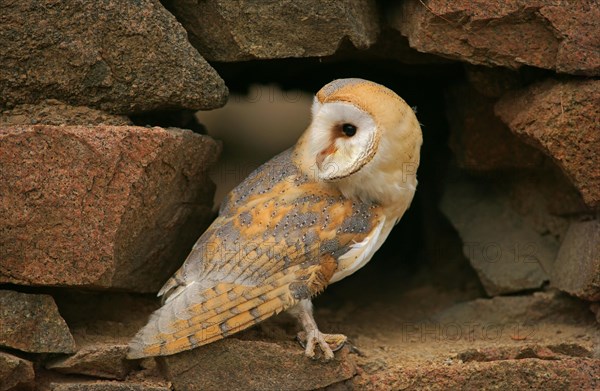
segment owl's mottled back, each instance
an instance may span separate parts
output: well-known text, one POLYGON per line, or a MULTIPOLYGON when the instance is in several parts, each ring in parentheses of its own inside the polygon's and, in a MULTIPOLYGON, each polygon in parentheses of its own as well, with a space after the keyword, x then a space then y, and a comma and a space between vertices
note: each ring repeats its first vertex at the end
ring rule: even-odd
POLYGON ((273 158, 255 171, 227 196, 216 220, 198 240, 183 265, 158 293, 164 297, 164 305, 153 314, 148 323, 130 343, 129 358, 172 354, 212 342, 242 330, 284 310, 292 309, 305 329, 306 355, 313 357, 318 345, 327 359, 333 358, 332 346, 342 346, 345 336, 321 334, 314 321, 310 300, 329 284, 346 277, 365 265, 387 237, 393 226, 409 206, 415 191, 421 132, 413 112, 404 101, 389 89, 363 79, 340 79, 327 84, 315 97, 312 123, 295 146, 273 158))

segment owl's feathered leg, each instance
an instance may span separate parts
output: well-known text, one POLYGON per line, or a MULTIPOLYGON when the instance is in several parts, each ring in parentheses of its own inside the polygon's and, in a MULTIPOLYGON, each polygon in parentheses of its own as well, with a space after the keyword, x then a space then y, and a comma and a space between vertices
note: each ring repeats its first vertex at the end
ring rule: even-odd
POLYGON ((326 360, 331 360, 334 356, 334 352, 338 350, 343 346, 347 339, 346 335, 338 334, 326 334, 319 331, 313 316, 312 303, 309 299, 305 299, 289 310, 300 322, 305 331, 298 333, 298 340, 305 349, 305 355, 312 359, 316 358, 316 354, 315 350, 317 346, 321 349, 326 360))

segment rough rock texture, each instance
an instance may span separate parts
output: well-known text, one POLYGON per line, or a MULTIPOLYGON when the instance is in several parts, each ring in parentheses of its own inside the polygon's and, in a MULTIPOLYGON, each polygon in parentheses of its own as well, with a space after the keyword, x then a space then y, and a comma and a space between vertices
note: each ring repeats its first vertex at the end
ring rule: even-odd
POLYGON ((379 277, 377 289, 357 289, 357 284, 346 282, 346 289, 342 290, 344 283, 335 284, 328 288, 322 301, 317 300, 315 315, 322 330, 345 333, 361 355, 350 355, 359 367, 358 374, 345 384, 349 389, 362 390, 464 390, 499 389, 597 389, 600 372, 600 357, 596 353, 600 345, 600 330, 586 303, 555 290, 525 295, 500 296, 489 299, 476 298, 480 293, 447 287, 442 289, 438 283, 409 288, 411 278, 405 280, 395 277, 385 284, 379 277), (345 297, 342 301, 334 301, 339 296, 345 297))
POLYGON ((142 383, 123 382, 103 381, 84 381, 66 382, 59 382, 51 383, 47 389, 49 391, 169 391, 172 389, 166 385, 154 385, 142 383))
POLYGON ((569 389, 594 390, 600 388, 600 372, 598 368, 599 360, 583 359, 566 359, 558 361, 550 360, 525 358, 521 359, 484 362, 474 362, 466 365, 450 359, 446 363, 432 364, 409 368, 403 371, 391 372, 373 379, 358 378, 354 383, 356 389, 373 390, 430 390, 434 391, 453 390, 488 390, 492 389, 521 390, 537 390, 560 391, 569 389))
POLYGON ((46 365, 46 368, 55 370, 62 373, 69 374, 78 374, 110 379, 124 379, 131 370, 138 366, 135 362, 125 358, 127 353, 127 345, 101 344, 92 344, 79 349, 75 355, 68 357, 58 359, 46 365))
POLYGON ((6 353, 0 352, 0 391, 6 391, 14 389, 18 386, 22 389, 26 389, 33 385, 35 375, 32 363, 28 361, 6 353))
POLYGON ((497 189, 484 182, 466 178, 452 178, 447 184, 441 203, 441 209, 459 233, 463 242, 463 251, 477 272, 488 295, 494 295, 518 292, 522 290, 538 288, 549 278, 542 268, 542 265, 551 265, 558 249, 558 245, 552 237, 542 236, 521 216, 511 209, 509 198, 505 191, 497 189))
MULTIPOLYGON (((126 345, 139 329, 147 322, 149 314, 156 310, 159 305, 158 300, 152 295, 142 295, 123 292, 108 292, 104 291, 94 292, 63 289, 55 293, 55 299, 64 318, 68 323, 79 349, 73 356, 54 358, 45 361, 47 372, 55 375, 50 381, 59 383, 58 379, 64 379, 72 389, 85 389, 89 382, 80 382, 73 379, 119 379, 126 378, 127 387, 140 387, 129 383, 142 383, 148 386, 163 387, 167 382, 157 369, 153 359, 145 360, 125 360, 126 345)), ((110 389, 118 390, 116 382, 102 382, 96 386, 99 390, 104 385, 110 389)))
POLYGON ((565 320, 576 323, 582 319, 582 310, 586 305, 570 297, 565 294, 555 290, 551 290, 547 292, 538 292, 528 295, 502 296, 490 298, 481 298, 455 304, 436 313, 432 317, 435 321, 446 324, 455 323, 460 323, 471 320, 478 320, 479 323, 472 325, 481 328, 490 327, 489 337, 493 336, 493 329, 503 324, 510 325, 520 325, 523 329, 507 328, 508 331, 517 333, 512 335, 520 338, 510 338, 517 341, 528 333, 532 338, 538 330, 539 322, 557 322, 557 320, 565 320))
MULTIPOLYGON (((551 243, 552 254, 556 254, 559 244, 564 237, 569 226, 569 217, 555 215, 551 213, 551 197, 555 197, 559 200, 568 201, 564 189, 558 188, 562 183, 550 183, 552 178, 547 171, 537 170, 527 175, 522 175, 514 179, 507 179, 503 185, 502 193, 505 201, 509 201, 505 206, 510 214, 516 213, 523 225, 532 230, 549 243, 551 243)), ((550 276, 554 267, 555 256, 547 256, 539 259, 542 269, 550 276)), ((536 247, 534 243, 524 246, 531 251, 536 247)))
POLYGON ((591 220, 589 221, 573 222, 569 228, 559 250, 552 274, 551 282, 554 286, 571 294, 592 301, 600 301, 600 220, 591 220))
POLYGON ((468 170, 481 172, 486 171, 529 168, 539 166, 544 156, 534 148, 526 144, 511 133, 504 123, 497 118, 494 113, 494 99, 483 96, 467 85, 456 85, 446 92, 447 114, 451 130, 450 139, 450 145, 459 166, 468 170))
POLYGON ((477 361, 482 362, 504 360, 514 360, 530 358, 535 358, 543 360, 558 360, 565 357, 592 357, 592 352, 583 347, 576 344, 565 343, 545 346, 534 344, 522 346, 496 347, 490 347, 482 349, 469 349, 458 354, 457 358, 464 362, 477 361))
POLYGON ((75 342, 64 320, 60 315, 52 297, 47 295, 28 294, 5 290, 0 290, 0 346, 12 348, 27 352, 38 353, 73 353, 75 349, 75 342))
POLYGON ((551 390, 574 389, 597 389, 600 384, 600 359, 593 356, 600 337, 597 327, 587 312, 583 303, 555 292, 542 292, 531 295, 479 299, 453 304, 446 302, 441 304, 442 310, 431 311, 432 301, 446 301, 432 290, 422 290, 418 293, 409 294, 386 307, 376 309, 356 311, 346 316, 377 322, 377 332, 364 331, 356 345, 365 355, 357 358, 362 373, 352 379, 351 385, 360 390, 427 390, 536 389, 551 390), (402 304, 402 311, 395 313, 391 306, 402 304), (385 308, 391 311, 386 315, 375 315, 385 308), (379 341, 386 341, 383 347, 379 341))
POLYGON ((171 0, 165 2, 190 34, 190 42, 210 61, 238 61, 242 60, 324 56, 333 54, 346 40, 359 49, 366 49, 375 42, 379 30, 376 6, 374 0, 356 0, 341 2, 323 2, 315 0, 268 2, 210 0, 201 2, 189 0, 171 0))
POLYGON ((83 106, 72 106, 53 99, 49 99, 37 104, 23 104, 0 112, 0 126, 19 125, 32 125, 39 124, 60 126, 61 125, 97 125, 101 124, 108 125, 132 125, 131 120, 125 116, 115 115, 83 106))
POLYGON ((155 292, 180 264, 211 218, 213 186, 206 174, 207 167, 215 161, 220 149, 218 144, 208 137, 177 129, 102 126, 84 127, 20 126, 0 129, 0 271, 0 281, 28 285, 111 287, 143 292, 155 292))
POLYGON ((506 178, 506 185, 511 197, 511 204, 516 211, 524 217, 533 216, 532 221, 539 233, 549 232, 559 237, 563 236, 556 230, 558 224, 562 227, 558 230, 566 232, 567 226, 563 226, 568 216, 593 213, 591 209, 586 206, 581 195, 569 180, 561 169, 546 158, 543 167, 539 169, 508 173, 513 178, 506 178))
POLYGON ((600 160, 598 152, 600 148, 600 126, 598 120, 600 116, 600 80, 586 80, 560 81, 550 80, 504 97, 496 104, 495 111, 514 133, 552 158, 555 163, 561 167, 582 195, 586 204, 593 208, 600 207, 600 160))
POLYGON ((278 389, 311 390, 323 387, 349 379, 355 374, 355 366, 347 357, 347 348, 336 354, 336 359, 328 363, 308 360, 299 345, 294 343, 290 348, 289 344, 258 341, 245 341, 229 338, 193 350, 163 358, 169 380, 173 382, 175 389, 188 391, 201 390, 221 390, 225 384, 230 389, 247 390, 273 390, 278 389))
POLYGON ((26 103, 36 103, 42 99, 54 98, 76 106, 82 105, 99 108, 114 113, 132 113, 151 110, 172 108, 209 109, 219 107, 225 103, 227 92, 224 82, 189 43, 185 31, 157 0, 124 1, 81 1, 70 0, 39 3, 30 1, 4 2, 0 8, 0 107, 26 103))
MULTIPOLYGON (((569 226, 571 215, 578 213, 585 213, 586 209, 578 193, 572 186, 557 167, 553 165, 547 169, 532 170, 526 173, 512 174, 501 173, 504 182, 501 186, 505 188, 510 200, 509 207, 514 211, 534 230, 540 235, 552 237, 557 244, 561 242, 569 226)), ((548 274, 552 271, 554 258, 548 259, 541 265, 548 274)))
POLYGON ((561 2, 542 0, 529 1, 521 0, 512 0, 500 2, 491 2, 487 0, 428 0, 409 0, 394 6, 395 10, 391 25, 408 37, 411 47, 423 52, 435 54, 476 64, 493 65, 515 68, 526 65, 555 70, 562 73, 590 75, 600 75, 600 6, 596 1, 580 0, 561 2))
POLYGON ((341 48, 335 55, 336 60, 363 60, 367 59, 394 60, 403 64, 417 64, 421 65, 430 64, 449 64, 454 62, 445 58, 426 53, 422 53, 410 47, 407 38, 398 31, 387 26, 383 26, 379 34, 376 42, 366 50, 357 50, 354 48, 341 48))

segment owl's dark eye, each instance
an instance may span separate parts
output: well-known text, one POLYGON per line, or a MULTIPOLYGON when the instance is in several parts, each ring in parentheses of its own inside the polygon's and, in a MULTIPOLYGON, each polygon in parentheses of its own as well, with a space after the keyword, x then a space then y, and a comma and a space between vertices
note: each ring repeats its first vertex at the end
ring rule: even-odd
POLYGON ((351 124, 347 123, 346 123, 342 125, 342 130, 345 135, 349 137, 351 137, 355 135, 357 130, 357 127, 351 124))

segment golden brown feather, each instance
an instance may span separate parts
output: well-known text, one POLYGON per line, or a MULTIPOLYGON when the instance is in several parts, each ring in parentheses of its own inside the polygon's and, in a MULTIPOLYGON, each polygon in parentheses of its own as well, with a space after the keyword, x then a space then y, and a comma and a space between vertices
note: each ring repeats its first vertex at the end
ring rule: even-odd
POLYGON ((293 310, 306 332, 306 355, 315 357, 315 347, 319 346, 325 358, 333 358, 332 347, 339 347, 345 340, 344 335, 327 335, 319 331, 313 318, 310 300, 332 282, 338 281, 362 267, 385 240, 391 229, 410 204, 416 185, 416 173, 405 168, 418 166, 421 132, 413 112, 401 98, 383 86, 359 79, 341 79, 328 84, 316 95, 312 123, 295 147, 275 157, 255 171, 226 197, 216 220, 199 239, 183 265, 159 292, 164 304, 130 343, 129 358, 172 354, 212 342, 244 329, 284 310, 293 310), (356 130, 343 137, 332 137, 331 130, 350 123, 356 130))

